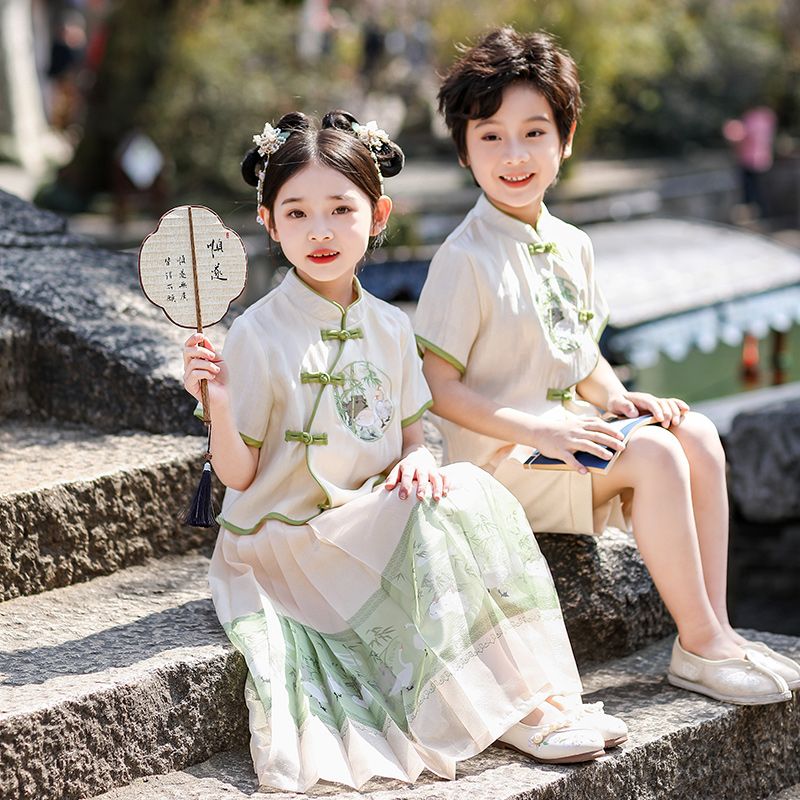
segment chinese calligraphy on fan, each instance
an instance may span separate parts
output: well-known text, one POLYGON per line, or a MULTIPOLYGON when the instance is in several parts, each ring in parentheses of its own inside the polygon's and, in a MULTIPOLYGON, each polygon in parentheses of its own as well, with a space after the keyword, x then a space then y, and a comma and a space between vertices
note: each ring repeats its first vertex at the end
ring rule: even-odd
MULTIPOLYGON (((187 256, 181 252, 177 257, 167 256, 163 258, 164 270, 164 283, 166 291, 166 301, 173 304, 184 302, 189 302, 188 289, 187 256)), ((218 254, 224 254, 223 242, 221 238, 216 238, 206 243, 206 249, 210 262, 206 261, 205 265, 198 265, 201 270, 205 266, 212 281, 227 281, 229 277, 224 274, 218 254)))

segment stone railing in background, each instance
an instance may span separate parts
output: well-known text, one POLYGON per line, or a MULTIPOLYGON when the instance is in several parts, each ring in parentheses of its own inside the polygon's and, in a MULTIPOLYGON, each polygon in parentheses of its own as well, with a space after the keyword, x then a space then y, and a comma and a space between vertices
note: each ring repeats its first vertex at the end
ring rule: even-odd
POLYGON ((739 625, 796 634, 800 628, 800 398, 776 403, 741 413, 735 419, 725 439, 729 468, 729 491, 732 503, 731 572, 730 580, 734 618, 739 625))

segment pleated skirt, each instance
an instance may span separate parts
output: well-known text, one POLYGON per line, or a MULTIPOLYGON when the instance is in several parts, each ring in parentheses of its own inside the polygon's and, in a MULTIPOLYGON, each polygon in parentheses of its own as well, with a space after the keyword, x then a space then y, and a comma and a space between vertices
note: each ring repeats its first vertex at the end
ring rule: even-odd
POLYGON ((455 778, 456 763, 480 752, 550 695, 580 693, 582 689, 551 576, 518 501, 485 471, 466 463, 445 467, 452 488, 442 501, 405 499, 382 488, 296 527, 271 519, 254 535, 239 535, 221 528, 208 577, 217 614, 233 645, 242 653, 249 667, 244 696, 249 710, 252 758, 261 786, 302 792, 321 780, 358 788, 377 775, 413 783, 424 769, 446 778, 455 778))

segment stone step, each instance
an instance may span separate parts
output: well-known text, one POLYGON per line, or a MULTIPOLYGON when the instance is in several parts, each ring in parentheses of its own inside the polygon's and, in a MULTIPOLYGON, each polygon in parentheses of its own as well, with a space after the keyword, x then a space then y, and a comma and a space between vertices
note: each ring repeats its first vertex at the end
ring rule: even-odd
POLYGON ((108 434, 64 423, 40 423, 8 420, 0 423, 0 601, 86 580, 144 560, 150 556, 212 546, 216 532, 187 528, 177 520, 200 478, 205 439, 201 437, 136 433, 108 434))
MULTIPOLYGON (((492 747, 459 765, 456 780, 449 783, 424 772, 415 786, 375 778, 357 792, 332 784, 319 784, 309 795, 336 796, 337 800, 555 800, 641 800, 699 800, 706 797, 716 800, 755 800, 797 782, 800 777, 800 699, 770 706, 742 707, 728 705, 671 687, 664 678, 672 639, 667 639, 628 657, 608 663, 584 676, 588 701, 603 700, 607 709, 624 717, 630 728, 629 740, 594 763, 578 766, 541 766, 512 751, 492 747)), ((138 779, 129 785, 98 796, 94 800, 208 800, 248 798, 259 790, 247 748, 241 747, 220 753, 203 763, 179 772, 138 779)), ((800 640, 774 636, 764 636, 772 644, 800 656, 800 640)), ((791 800, 799 796, 795 786, 777 795, 774 800, 791 800)), ((300 797, 293 793, 271 791, 268 797, 280 800, 300 797)))
MULTIPOLYGON (((0 603, 0 797, 37 798, 77 798, 132 781, 136 777, 182 769, 247 738, 247 714, 243 702, 244 660, 233 650, 218 623, 207 588, 208 559, 203 555, 165 556, 76 585, 0 603)), ((564 589, 566 621, 582 664, 599 661, 652 636, 657 626, 625 624, 654 617, 652 596, 638 593, 622 576, 635 574, 638 556, 622 534, 611 532, 598 540, 561 536, 551 550, 564 558, 553 570, 564 589), (580 600, 593 606, 590 614, 580 606, 580 600)))
POLYGON ((800 783, 798 783, 770 796, 769 800, 800 800, 800 783))
POLYGON ((27 356, 31 346, 31 328, 30 324, 12 316, 0 313, 0 361, 3 365, 3 370, 0 374, 0 419, 12 416, 24 415, 29 409, 29 367, 27 356))
POLYGON ((208 559, 201 555, 169 556, 80 584, 0 603, 0 797, 27 800, 76 800, 150 774, 184 768, 247 740, 247 719, 243 701, 245 662, 231 649, 213 610, 206 584, 208 559))

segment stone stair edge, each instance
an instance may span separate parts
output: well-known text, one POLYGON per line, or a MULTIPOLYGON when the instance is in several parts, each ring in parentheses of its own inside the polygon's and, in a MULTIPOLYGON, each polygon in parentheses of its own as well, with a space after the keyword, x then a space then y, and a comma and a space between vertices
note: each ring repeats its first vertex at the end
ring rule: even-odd
MULTIPOLYGON (((414 786, 376 778, 358 792, 333 784, 319 784, 307 793, 311 796, 335 796, 340 800, 586 800, 656 800, 698 800, 702 798, 749 800, 770 796, 774 800, 792 800, 791 786, 800 780, 800 698, 776 706, 745 707, 728 705, 670 687, 663 678, 672 640, 667 639, 630 656, 603 664, 586 675, 587 701, 606 700, 606 709, 627 719, 631 731, 630 741, 595 763, 577 767, 537 765, 521 755, 492 747, 470 760, 459 763, 456 780, 448 783, 425 772, 414 786), (748 758, 735 757, 746 744, 748 758)), ((215 800, 222 797, 243 798, 266 792, 276 800, 293 800, 304 795, 259 787, 246 746, 213 755, 209 760, 180 771, 140 779, 96 796, 93 800, 215 800)), ((767 635, 768 642, 800 655, 800 639, 767 635)))
MULTIPOLYGON (((0 480, 0 498, 13 497, 22 501, 27 497, 68 485, 79 487, 90 484, 97 480, 118 475, 143 475, 149 470, 178 462, 196 465, 198 477, 202 468, 202 455, 205 450, 206 436, 198 434, 182 433, 152 434, 137 430, 121 430, 111 433, 86 425, 71 425, 60 439, 58 420, 35 420, 27 419, 0 420, 0 433, 6 458, 17 458, 19 463, 24 463, 31 444, 26 438, 31 432, 44 431, 51 434, 46 444, 48 450, 65 450, 100 441, 105 449, 115 453, 115 460, 103 466, 97 466, 97 460, 91 462, 92 471, 87 474, 78 467, 66 469, 54 478, 25 488, 6 488, 0 480), (163 452, 149 452, 144 460, 141 451, 141 439, 163 452), (20 442, 15 453, 15 434, 20 442), (128 463, 122 463, 122 458, 127 457, 128 463)), ((57 461, 64 456, 57 454, 52 460, 57 461)), ((4 458, 0 454, 0 465, 4 458)))
MULTIPOLYGON (((80 583, 143 562, 149 557, 200 549, 209 552, 216 537, 215 530, 187 527, 180 518, 198 484, 201 460, 196 452, 163 457, 149 464, 125 469, 109 470, 85 480, 76 480, 0 495, 0 594, 1 601, 80 583)), ((218 508, 221 500, 218 483, 215 488, 215 500, 218 508)))
MULTIPOLYGON (((43 610, 50 608, 49 614, 58 618, 65 613, 65 598, 85 596, 86 600, 80 603, 89 618, 108 609, 107 596, 116 596, 128 592, 158 595, 161 576, 179 574, 182 569, 191 571, 191 581, 181 585, 181 591, 192 589, 192 599, 185 610, 182 605, 166 614, 174 618, 170 625, 182 635, 182 613, 188 614, 189 627, 202 623, 202 631, 193 648, 181 649, 179 639, 168 650, 165 663, 158 667, 165 671, 166 681, 179 674, 189 687, 212 679, 218 686, 229 687, 232 681, 239 680, 241 684, 235 695, 213 703, 218 712, 238 721, 239 729, 246 728, 246 710, 242 701, 242 690, 244 675, 244 662, 229 643, 217 621, 206 586, 207 558, 201 555, 184 555, 150 559, 143 566, 126 567, 112 574, 40 594, 16 598, 0 605, 0 632, 4 610, 7 616, 27 607, 36 609, 35 618, 40 619, 49 617, 43 610), (223 661, 215 661, 218 652, 224 653, 223 661), (209 643, 221 648, 204 649, 209 643), (155 577, 144 577, 150 570, 155 577)), ((132 708, 153 706, 149 683, 145 685, 140 678, 134 678, 127 691, 116 690, 105 699, 101 690, 99 694, 90 688, 77 692, 83 699, 79 701, 74 697, 65 705, 59 700, 50 704, 33 702, 29 706, 32 711, 28 719, 39 713, 50 719, 69 719, 72 713, 91 721, 98 713, 113 716, 111 711, 102 711, 110 703, 120 705, 120 697, 125 696, 132 708)), ((621 552, 628 557, 635 551, 620 531, 608 536, 581 544, 603 557, 621 552)), ((144 641, 152 639, 139 625, 134 614, 134 619, 121 626, 120 635, 127 635, 126 624, 144 641)), ((24 714, 12 723, 29 731, 36 731, 36 725, 27 729, 24 714)), ((185 741, 184 746, 196 754, 202 743, 185 741)), ((75 636, 93 645, 92 634, 82 634, 76 629, 75 636)), ((113 680, 128 685, 125 670, 117 673, 113 680)), ((154 766, 153 771, 164 771, 164 761, 156 759, 158 767, 154 766)), ((165 706, 158 712, 164 720, 170 713, 165 706)), ((597 648, 596 635, 590 631, 593 649, 597 648)), ((40 647, 45 654, 54 646, 45 644, 40 647)), ((175 768, 185 765, 172 761, 166 767, 175 768)), ((559 537, 564 545, 572 538, 559 537)), ((67 685, 74 696, 76 687, 67 685)), ((569 624, 570 607, 565 609, 569 624)), ((606 655, 615 655, 613 646, 606 655)), ((57 680, 50 688, 58 690, 57 680)), ((575 568, 569 568, 564 571, 569 575, 575 568)), ((140 754, 146 747, 136 747, 140 754)), ((34 640, 33 647, 40 648, 34 640)))
MULTIPOLYGON (((127 730, 136 730, 142 742, 129 734, 121 739, 135 754, 121 753, 112 746, 111 758, 122 758, 124 765, 105 769, 103 759, 97 757, 107 732, 89 723, 84 752, 73 753, 71 774, 88 774, 94 782, 82 788, 81 792, 106 790, 112 785, 102 783, 106 774, 123 775, 127 778, 183 768, 212 754, 204 749, 202 721, 207 704, 226 720, 224 727, 242 740, 246 735, 246 711, 242 699, 245 664, 226 639, 217 622, 210 599, 198 588, 201 578, 204 584, 208 559, 198 554, 155 559, 140 567, 134 567, 85 584, 61 588, 53 598, 60 614, 68 595, 87 595, 102 583, 121 596, 121 602, 126 602, 125 592, 140 597, 146 606, 153 591, 158 598, 161 584, 147 573, 151 569, 162 575, 162 582, 184 569, 191 572, 195 584, 187 589, 178 576, 177 591, 189 591, 188 600, 177 607, 194 626, 199 626, 202 648, 167 647, 165 661, 149 671, 145 682, 140 675, 116 673, 117 683, 94 692, 82 692, 83 703, 74 697, 60 698, 45 709, 40 703, 32 713, 10 716, 0 724, 6 731, 0 738, 24 742, 26 736, 36 738, 44 723, 47 733, 71 728, 67 722, 78 720, 113 720, 117 714, 124 718, 127 730), (164 743, 157 729, 160 724, 167 730, 185 726, 181 746, 151 750, 154 742, 164 743), (9 732, 9 725, 25 733, 21 736, 9 732), (90 744, 92 757, 88 758, 85 750, 90 744), (178 684, 177 691, 168 687, 178 684)), ((603 667, 590 670, 585 684, 593 699, 610 699, 604 690, 603 667)), ((0 615, 24 606, 45 606, 51 599, 44 595, 20 598, 0 606, 0 615)), ((64 769, 70 749, 70 741, 51 740, 51 733, 47 739, 64 769)), ((178 619, 178 624, 166 617, 158 621, 164 629, 176 629, 181 633, 192 626, 178 619)), ((772 637, 782 643, 790 642, 799 651, 800 644, 785 637, 772 637)), ((52 795, 20 794, 42 800, 52 795)), ((636 658, 636 654, 613 661, 621 663, 636 658)), ((609 704, 610 711, 622 714, 622 709, 609 704)), ((102 607, 105 601, 100 594, 94 600, 102 607)), ((0 762, 9 756, 0 747, 0 762)), ((37 742, 34 751, 41 752, 42 742, 37 742)), ((140 630, 137 640, 148 640, 140 630)), ((51 796, 78 797, 83 795, 65 794, 51 796)), ((9 774, 8 763, 0 773, 9 774)), ((94 615, 87 607, 88 619, 94 615)))

